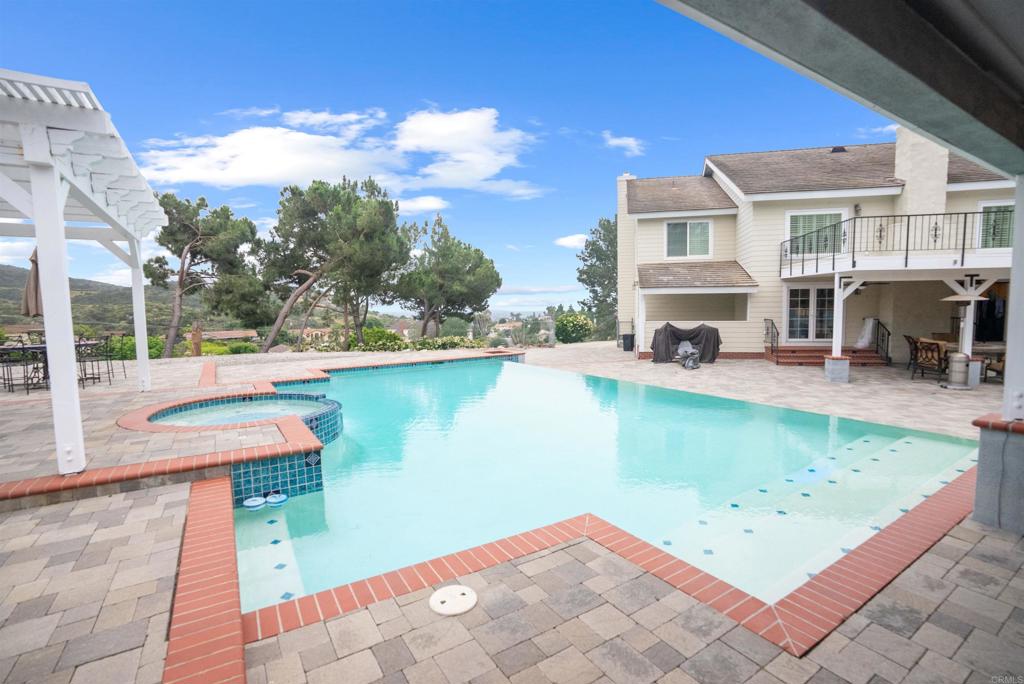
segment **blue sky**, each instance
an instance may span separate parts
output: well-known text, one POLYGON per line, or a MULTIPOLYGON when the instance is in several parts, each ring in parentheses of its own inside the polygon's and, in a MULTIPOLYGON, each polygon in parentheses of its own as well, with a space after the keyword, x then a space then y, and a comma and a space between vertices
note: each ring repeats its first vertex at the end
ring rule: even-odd
MULTIPOLYGON (((402 201, 403 219, 424 221, 439 207, 454 233, 486 251, 496 261, 505 285, 491 303, 494 310, 536 310, 547 304, 575 302, 584 295, 576 281, 576 242, 598 219, 615 213, 615 177, 626 170, 639 176, 696 174, 706 154, 891 140, 885 118, 653 2, 191 2, 45 2, 5 0, 5 25, 19 27, 0 40, 0 66, 90 83, 154 187, 230 205, 265 229, 272 224, 281 185, 373 173, 402 201)), ((71 275, 126 283, 123 266, 96 246, 76 246, 71 253, 71 275)), ((0 262, 26 266, 30 244, 0 241, 0 262)))

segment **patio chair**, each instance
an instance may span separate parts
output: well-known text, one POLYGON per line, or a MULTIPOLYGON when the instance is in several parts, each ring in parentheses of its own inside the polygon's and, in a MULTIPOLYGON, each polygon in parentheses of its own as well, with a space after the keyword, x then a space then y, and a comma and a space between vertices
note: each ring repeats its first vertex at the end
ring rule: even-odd
POLYGON ((14 392, 18 386, 23 386, 27 394, 33 389, 48 388, 48 373, 45 352, 26 348, 24 341, 21 344, 6 348, 2 357, 2 365, 3 385, 10 392, 14 392))
POLYGON ((988 382, 990 371, 998 377, 1001 382, 1004 378, 1005 364, 1005 359, 990 359, 986 358, 984 364, 983 381, 988 382))
POLYGON ((918 346, 918 339, 905 334, 903 336, 909 347, 909 356, 906 368, 911 370, 916 362, 918 346))
POLYGON ((912 373, 912 380, 919 371, 922 377, 927 373, 935 373, 940 380, 947 372, 947 359, 945 345, 941 341, 922 339, 918 340, 917 349, 917 356, 912 373))

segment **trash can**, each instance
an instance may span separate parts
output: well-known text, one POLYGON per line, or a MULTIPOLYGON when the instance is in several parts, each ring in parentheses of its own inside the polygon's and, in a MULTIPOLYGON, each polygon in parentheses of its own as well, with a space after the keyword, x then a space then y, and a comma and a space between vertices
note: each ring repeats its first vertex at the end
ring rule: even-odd
POLYGON ((963 353, 951 353, 949 356, 948 385, 958 387, 962 387, 966 388, 968 385, 968 368, 970 359, 968 355, 963 353))
POLYGON ((632 352, 634 349, 635 334, 624 334, 621 336, 622 342, 622 347, 623 351, 628 352, 632 352))

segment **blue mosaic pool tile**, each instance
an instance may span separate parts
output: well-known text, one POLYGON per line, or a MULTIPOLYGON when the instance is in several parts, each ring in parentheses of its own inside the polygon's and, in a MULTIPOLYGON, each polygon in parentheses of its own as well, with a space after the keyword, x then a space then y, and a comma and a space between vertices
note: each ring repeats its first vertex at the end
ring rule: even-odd
POLYGON ((711 556, 709 555, 714 555, 714 553, 712 549, 703 549, 703 554, 706 555, 711 556))
POLYGON ((765 488, 760 488, 758 491, 761 493, 767 493, 768 490, 765 488))
POLYGON ((740 508, 740 505, 736 503, 731 503, 730 506, 730 508, 736 509, 740 508))
POLYGON ((747 528, 746 528, 742 531, 747 534, 752 534, 754 533, 753 529, 747 528))
MULTIPOLYGON (((231 464, 233 505, 238 508, 246 498, 257 496, 266 496, 272 493, 279 492, 291 497, 322 490, 323 486, 322 465, 319 452, 308 452, 250 462, 231 464)), ((276 520, 267 522, 273 524, 276 520)))
POLYGON ((281 570, 288 566, 284 563, 279 563, 274 566, 274 569, 279 570, 281 570))
POLYGON ((880 526, 874 525, 869 528, 874 531, 880 531, 882 528, 880 526))
POLYGON ((708 525, 707 521, 705 520, 698 520, 698 524, 702 526, 704 526, 708 525))
POLYGON ((274 539, 272 540, 271 540, 270 544, 275 545, 282 543, 280 539, 274 539))
POLYGON ((670 546, 672 545, 672 541, 670 540, 664 540, 663 539, 662 544, 666 546, 670 546))
POLYGON ((802 492, 801 495, 803 497, 810 497, 811 495, 810 493, 806 492, 802 492))
POLYGON ((289 600, 295 595, 290 592, 284 592, 281 596, 280 598, 285 601, 289 600))
POLYGON ((787 514, 786 511, 780 509, 775 512, 779 515, 785 515, 787 514))

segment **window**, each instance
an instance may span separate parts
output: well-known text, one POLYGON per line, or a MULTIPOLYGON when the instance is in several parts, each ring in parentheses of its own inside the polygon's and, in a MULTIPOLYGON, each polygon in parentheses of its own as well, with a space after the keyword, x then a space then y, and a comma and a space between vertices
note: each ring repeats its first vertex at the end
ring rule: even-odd
MULTIPOLYGON (((829 226, 839 223, 843 220, 842 214, 838 212, 824 212, 820 213, 797 213, 788 215, 788 238, 797 238, 829 226)), ((823 231, 817 234, 816 245, 811 243, 816 239, 794 240, 791 244, 791 250, 793 254, 830 252, 834 249, 839 249, 838 245, 829 245, 832 231, 823 231)))
POLYGON ((666 257, 687 257, 710 256, 711 242, 711 227, 709 221, 690 221, 666 223, 666 257))
POLYGON ((982 207, 982 222, 980 248, 1008 248, 1012 246, 1013 222, 1014 204, 1007 204, 1003 205, 988 205, 982 207))

